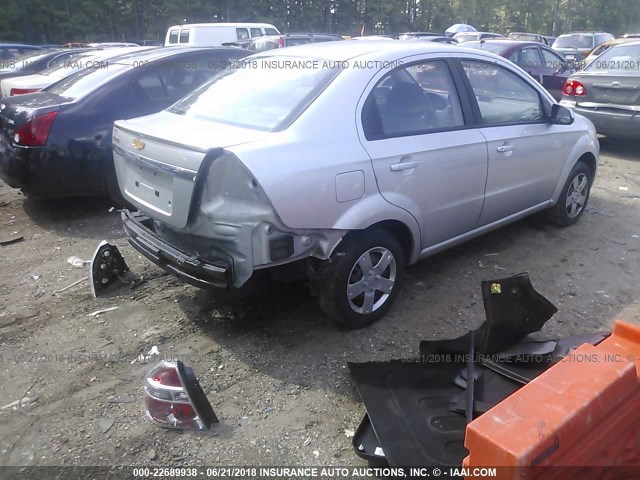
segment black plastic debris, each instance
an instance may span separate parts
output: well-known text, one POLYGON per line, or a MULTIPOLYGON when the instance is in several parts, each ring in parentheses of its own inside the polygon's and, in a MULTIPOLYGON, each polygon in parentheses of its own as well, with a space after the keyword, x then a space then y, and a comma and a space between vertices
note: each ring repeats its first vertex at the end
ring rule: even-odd
POLYGON ((96 297, 117 282, 121 282, 129 284, 130 282, 124 279, 123 276, 129 269, 121 254, 116 246, 110 244, 105 240, 100 243, 91 261, 91 268, 90 279, 93 296, 96 297))
POLYGON ((411 467, 416 466, 460 466, 468 451, 463 447, 466 424, 486 412, 567 355, 573 349, 585 343, 598 344, 608 333, 587 334, 556 341, 535 342, 522 340, 529 334, 538 331, 557 311, 556 307, 534 289, 526 272, 514 276, 481 282, 486 318, 480 328, 455 339, 420 342, 420 357, 416 359, 394 360, 383 362, 349 363, 350 372, 368 412, 353 437, 354 452, 373 466, 411 467))
MULTIPOLYGON (((462 362, 446 362, 430 364, 411 360, 393 360, 386 362, 349 363, 349 368, 365 406, 380 447, 388 464, 392 466, 440 466, 459 465, 467 454, 464 444, 466 417, 450 410, 450 399, 461 391, 451 380, 466 365, 462 362)), ((357 455, 363 456, 357 449, 361 445, 370 445, 375 442, 361 434, 369 430, 366 426, 360 425, 353 440, 357 455)))

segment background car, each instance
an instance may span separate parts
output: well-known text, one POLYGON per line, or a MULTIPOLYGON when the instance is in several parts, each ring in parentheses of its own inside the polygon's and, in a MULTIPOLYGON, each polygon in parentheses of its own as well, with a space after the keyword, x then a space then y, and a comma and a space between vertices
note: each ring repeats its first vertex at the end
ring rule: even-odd
POLYGON ((139 52, 113 58, 107 68, 82 70, 37 93, 3 100, 4 108, 0 113, 2 129, 0 144, 0 175, 10 186, 22 189, 27 195, 43 197, 60 197, 84 195, 109 195, 117 202, 122 202, 116 182, 112 156, 112 133, 114 121, 148 114, 164 109, 195 89, 236 60, 250 54, 244 49, 218 47, 171 47, 139 52))
POLYGON ((599 133, 610 137, 640 140, 640 73, 640 39, 633 42, 616 45, 608 49, 582 70, 574 73, 565 83, 561 103, 591 120, 599 133))
POLYGON ((311 43, 334 41, 340 41, 344 40, 341 36, 329 34, 299 33, 287 33, 289 34, 263 36, 252 38, 248 45, 248 50, 255 51, 262 51, 311 43))
POLYGON ((457 40, 451 37, 443 36, 423 36, 419 37, 415 37, 410 39, 412 41, 422 41, 439 43, 452 44, 457 44, 458 42, 457 40))
POLYGON ((512 32, 508 34, 507 38, 515 40, 534 42, 542 43, 546 45, 550 45, 546 36, 540 34, 521 32, 512 32))
POLYGON ((596 132, 590 122, 556 103, 547 91, 513 63, 489 53, 461 48, 422 42, 392 41, 388 42, 330 42, 262 52, 251 56, 252 69, 232 68, 161 113, 114 123, 114 159, 121 192, 140 212, 123 211, 123 226, 131 244, 154 263, 193 285, 206 289, 241 287, 258 270, 286 280, 308 278, 324 312, 352 329, 370 324, 386 312, 400 290, 405 265, 532 213, 546 210, 561 227, 576 223, 582 214, 596 170, 598 151, 596 132), (289 59, 343 65, 346 61, 351 67, 272 69, 272 63, 289 59), (384 69, 355 67, 372 62, 391 65, 384 69))
POLYGON ((479 49, 495 53, 516 63, 540 83, 558 100, 562 97, 562 90, 566 80, 574 71, 561 56, 549 47, 538 42, 523 42, 506 39, 488 40, 482 42, 465 42, 464 47, 479 49))
POLYGON ((580 67, 582 62, 584 61, 594 48, 601 44, 614 38, 611 34, 604 32, 573 32, 560 35, 553 43, 552 48, 563 55, 568 62, 573 62, 577 69, 580 67))
POLYGON ((30 75, 52 67, 61 63, 81 53, 87 52, 87 49, 54 49, 50 50, 35 50, 13 59, 4 63, 4 68, 0 68, 0 80, 12 77, 30 75))
POLYGON ((476 41, 492 39, 497 38, 504 38, 504 35, 498 33, 486 32, 461 32, 456 34, 452 37, 460 43, 471 41, 476 41))
POLYGON ((623 37, 618 38, 607 41, 601 44, 592 50, 590 54, 586 57, 584 61, 584 65, 587 65, 597 58, 600 55, 613 46, 638 40, 638 38, 630 37, 623 36, 623 37))
POLYGON ((11 59, 32 51, 43 49, 38 46, 19 44, 0 43, 0 66, 2 66, 2 61, 11 59))
POLYGON ((404 33, 397 34, 396 39, 402 40, 406 40, 415 38, 424 37, 429 37, 440 36, 442 35, 438 33, 426 32, 404 32, 404 33))
POLYGON ((101 69, 108 65, 113 58, 118 56, 136 52, 140 52, 154 47, 138 47, 120 47, 109 49, 91 51, 77 55, 71 59, 66 60, 61 63, 52 66, 35 74, 10 78, 0 82, 0 94, 3 98, 36 92, 78 71, 85 69, 101 69))

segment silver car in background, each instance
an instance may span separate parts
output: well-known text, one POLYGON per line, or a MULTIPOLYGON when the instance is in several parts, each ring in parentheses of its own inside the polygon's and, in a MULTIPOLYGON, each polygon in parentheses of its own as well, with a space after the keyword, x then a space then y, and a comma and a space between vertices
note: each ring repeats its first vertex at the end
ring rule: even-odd
POLYGON ((640 39, 632 42, 620 44, 611 47, 597 57, 581 71, 576 72, 568 78, 563 88, 561 104, 590 119, 599 133, 610 137, 640 140, 640 39))
POLYGON ((140 212, 122 212, 128 241, 151 261, 193 285, 205 288, 242 287, 257 270, 267 269, 279 280, 307 275, 325 313, 352 329, 370 324, 386 312, 399 291, 405 265, 533 213, 546 209, 557 225, 575 224, 584 210, 596 170, 599 146, 592 123, 560 105, 534 80, 511 62, 489 53, 449 45, 414 42, 331 42, 271 51, 249 57, 162 113, 116 123, 113 136, 115 162, 121 192, 140 212))

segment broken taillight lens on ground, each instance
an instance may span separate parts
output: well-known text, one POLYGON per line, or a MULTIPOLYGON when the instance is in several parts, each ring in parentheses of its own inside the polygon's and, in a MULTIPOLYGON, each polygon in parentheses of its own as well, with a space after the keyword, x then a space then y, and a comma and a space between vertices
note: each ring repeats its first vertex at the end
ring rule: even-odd
POLYGON ((181 429, 208 430, 213 423, 219 422, 192 369, 186 366, 180 361, 171 362, 163 360, 147 374, 144 387, 145 393, 144 397, 145 411, 147 418, 154 423, 163 427, 181 429))

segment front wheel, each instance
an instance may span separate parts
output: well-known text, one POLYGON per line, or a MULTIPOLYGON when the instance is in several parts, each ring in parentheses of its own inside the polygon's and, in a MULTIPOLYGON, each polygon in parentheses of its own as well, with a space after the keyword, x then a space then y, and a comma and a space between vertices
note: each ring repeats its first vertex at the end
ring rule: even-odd
POLYGON ((404 271, 404 255, 401 245, 394 236, 383 230, 370 230, 350 234, 336 249, 331 258, 320 266, 317 290, 319 303, 326 314, 338 322, 349 328, 360 328, 371 324, 387 312, 399 291, 404 271))
POLYGON ((562 227, 569 226, 575 224, 583 213, 589 197, 590 190, 593 180, 593 175, 591 169, 580 160, 574 167, 570 173, 556 205, 550 211, 549 217, 552 222, 562 227))

